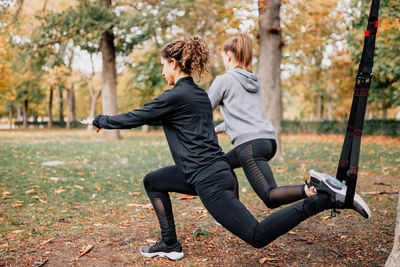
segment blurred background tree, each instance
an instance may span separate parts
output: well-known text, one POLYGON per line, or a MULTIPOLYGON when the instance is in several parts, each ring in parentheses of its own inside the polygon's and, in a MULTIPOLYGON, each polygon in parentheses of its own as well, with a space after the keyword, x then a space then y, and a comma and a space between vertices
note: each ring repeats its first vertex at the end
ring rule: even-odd
MULTIPOLYGON (((109 1, 92 0, 58 1, 36 0, 2 1, 0 8, 0 117, 24 121, 30 120, 48 121, 51 128, 52 121, 61 121, 67 126, 74 120, 102 113, 113 113, 127 111, 141 106, 168 87, 161 75, 159 51, 164 44, 176 38, 186 38, 196 33, 208 42, 212 55, 209 72, 198 83, 206 90, 215 77, 224 72, 220 54, 224 43, 228 38, 242 31, 250 32, 254 40, 254 70, 258 73, 265 62, 259 59, 259 1, 221 0, 154 0, 150 1, 130 0, 109 1), (113 112, 103 108, 115 105, 113 112), (105 48, 101 46, 101 40, 107 40, 105 48), (108 53, 107 60, 101 60, 108 53)), ((339 0, 282 0, 280 14, 281 20, 280 31, 282 38, 281 83, 283 119, 314 120, 346 120, 349 112, 355 76, 361 51, 370 5, 368 0, 349 1, 339 0)), ((375 79, 372 84, 370 102, 368 108, 368 118, 395 118, 399 101, 400 46, 399 21, 400 7, 396 0, 381 1, 381 5, 374 70, 375 79)))

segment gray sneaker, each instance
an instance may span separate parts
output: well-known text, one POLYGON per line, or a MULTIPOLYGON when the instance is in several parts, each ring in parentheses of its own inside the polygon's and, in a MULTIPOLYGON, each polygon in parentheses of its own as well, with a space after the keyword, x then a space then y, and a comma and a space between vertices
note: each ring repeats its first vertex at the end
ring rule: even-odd
MULTIPOLYGON (((318 192, 323 192, 327 193, 335 204, 335 208, 343 208, 345 203, 345 199, 347 190, 347 186, 340 181, 334 177, 328 174, 315 170, 310 170, 310 186, 314 186, 318 192)), ((371 216, 371 212, 368 206, 364 200, 356 193, 354 195, 353 205, 352 209, 356 211, 361 214, 364 218, 368 218, 371 216)))
POLYGON ((155 244, 156 245, 151 246, 147 246, 141 247, 140 251, 142 255, 153 258, 156 257, 162 257, 166 258, 170 260, 179 260, 183 258, 184 256, 181 245, 179 241, 173 246, 167 246, 162 239, 155 244))

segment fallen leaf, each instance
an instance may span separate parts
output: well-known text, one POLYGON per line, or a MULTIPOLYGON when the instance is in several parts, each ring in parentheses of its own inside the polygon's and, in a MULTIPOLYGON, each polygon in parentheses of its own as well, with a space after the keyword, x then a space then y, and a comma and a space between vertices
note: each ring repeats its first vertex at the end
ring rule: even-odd
POLYGON ((34 262, 35 266, 36 267, 41 267, 45 265, 49 260, 48 259, 44 259, 44 260, 34 262))
POLYGON ((264 257, 260 259, 259 262, 261 264, 265 263, 267 261, 274 261, 278 260, 275 258, 268 257, 264 257))
POLYGON ((44 162, 40 164, 43 166, 53 166, 65 164, 64 163, 63 161, 47 161, 49 162, 44 162))
POLYGON ((16 234, 23 232, 25 231, 23 230, 13 230, 15 231, 11 231, 11 233, 16 234))
POLYGON ((83 187, 78 185, 74 185, 74 187, 79 189, 81 190, 85 189, 83 187))
POLYGON ((15 208, 19 207, 23 207, 25 205, 21 203, 16 203, 18 204, 14 204, 13 207, 15 208))
POLYGON ((36 192, 35 189, 32 189, 25 191, 25 194, 31 194, 36 192))
POLYGON ((144 206, 142 204, 130 203, 126 205, 129 207, 139 207, 144 206))
POLYGON ((140 192, 129 192, 130 197, 131 196, 136 195, 142 195, 142 193, 140 192))
POLYGON ((178 197, 177 200, 181 200, 192 199, 196 198, 198 196, 188 195, 183 195, 185 196, 178 197))
POLYGON ((295 241, 307 241, 307 239, 303 237, 297 236, 292 236, 294 235, 290 236, 291 239, 295 241))
POLYGON ((147 204, 146 204, 141 207, 143 208, 151 208, 149 209, 153 208, 151 203, 147 204))
POLYGON ((55 190, 56 195, 57 194, 59 194, 66 191, 67 190, 63 189, 63 187, 61 187, 55 190))
POLYGON ((86 254, 93 249, 94 245, 89 244, 81 248, 80 252, 79 250, 80 253, 78 257, 79 258, 86 254))
POLYGON ((54 239, 55 238, 50 238, 40 243, 39 246, 41 246, 48 243, 53 241, 54 239))

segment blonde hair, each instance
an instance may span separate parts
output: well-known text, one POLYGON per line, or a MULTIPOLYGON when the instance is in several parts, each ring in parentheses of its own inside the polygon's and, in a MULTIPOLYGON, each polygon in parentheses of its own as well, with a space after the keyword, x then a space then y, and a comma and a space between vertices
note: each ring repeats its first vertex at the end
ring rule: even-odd
POLYGON ((184 73, 191 75, 194 73, 198 74, 199 76, 206 71, 207 71, 206 67, 209 59, 209 51, 205 42, 198 36, 194 36, 187 40, 176 40, 169 43, 164 46, 161 50, 161 56, 170 62, 173 57, 177 61, 179 66, 184 73))
POLYGON ((228 51, 232 52, 235 58, 238 63, 237 67, 245 69, 250 72, 252 71, 252 60, 253 56, 252 47, 252 41, 249 35, 245 33, 241 33, 239 36, 233 37, 228 40, 225 44, 223 48, 223 50, 226 54, 228 51))

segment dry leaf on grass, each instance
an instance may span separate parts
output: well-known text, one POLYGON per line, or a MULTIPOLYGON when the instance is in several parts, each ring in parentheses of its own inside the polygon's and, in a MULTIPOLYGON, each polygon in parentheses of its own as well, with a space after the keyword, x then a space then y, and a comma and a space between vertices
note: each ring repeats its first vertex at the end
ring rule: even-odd
POLYGON ((260 259, 259 262, 261 264, 265 263, 267 261, 276 261, 277 259, 278 258, 264 257, 260 259))
POLYGON ((48 259, 44 259, 44 260, 34 262, 35 266, 36 267, 41 267, 45 265, 49 260, 48 259))
POLYGON ((177 200, 181 200, 192 199, 196 198, 198 196, 188 195, 183 195, 185 196, 178 197, 177 200))
POLYGON ((54 238, 51 238, 47 239, 39 244, 39 246, 41 246, 51 242, 55 239, 54 238))
POLYGON ((31 194, 36 192, 35 189, 32 189, 25 191, 25 194, 31 194))
POLYGON ((61 187, 55 190, 56 195, 57 194, 59 194, 66 191, 67 190, 63 189, 63 187, 61 187))
POLYGON ((85 246, 81 248, 82 249, 78 252, 80 253, 78 257, 79 258, 86 254, 93 249, 94 245, 89 244, 85 246))
POLYGON ((130 197, 131 196, 136 195, 142 195, 142 193, 140 192, 129 192, 130 197))
POLYGON ((11 233, 16 234, 23 232, 25 231, 23 230, 13 230, 15 231, 11 231, 11 233))

